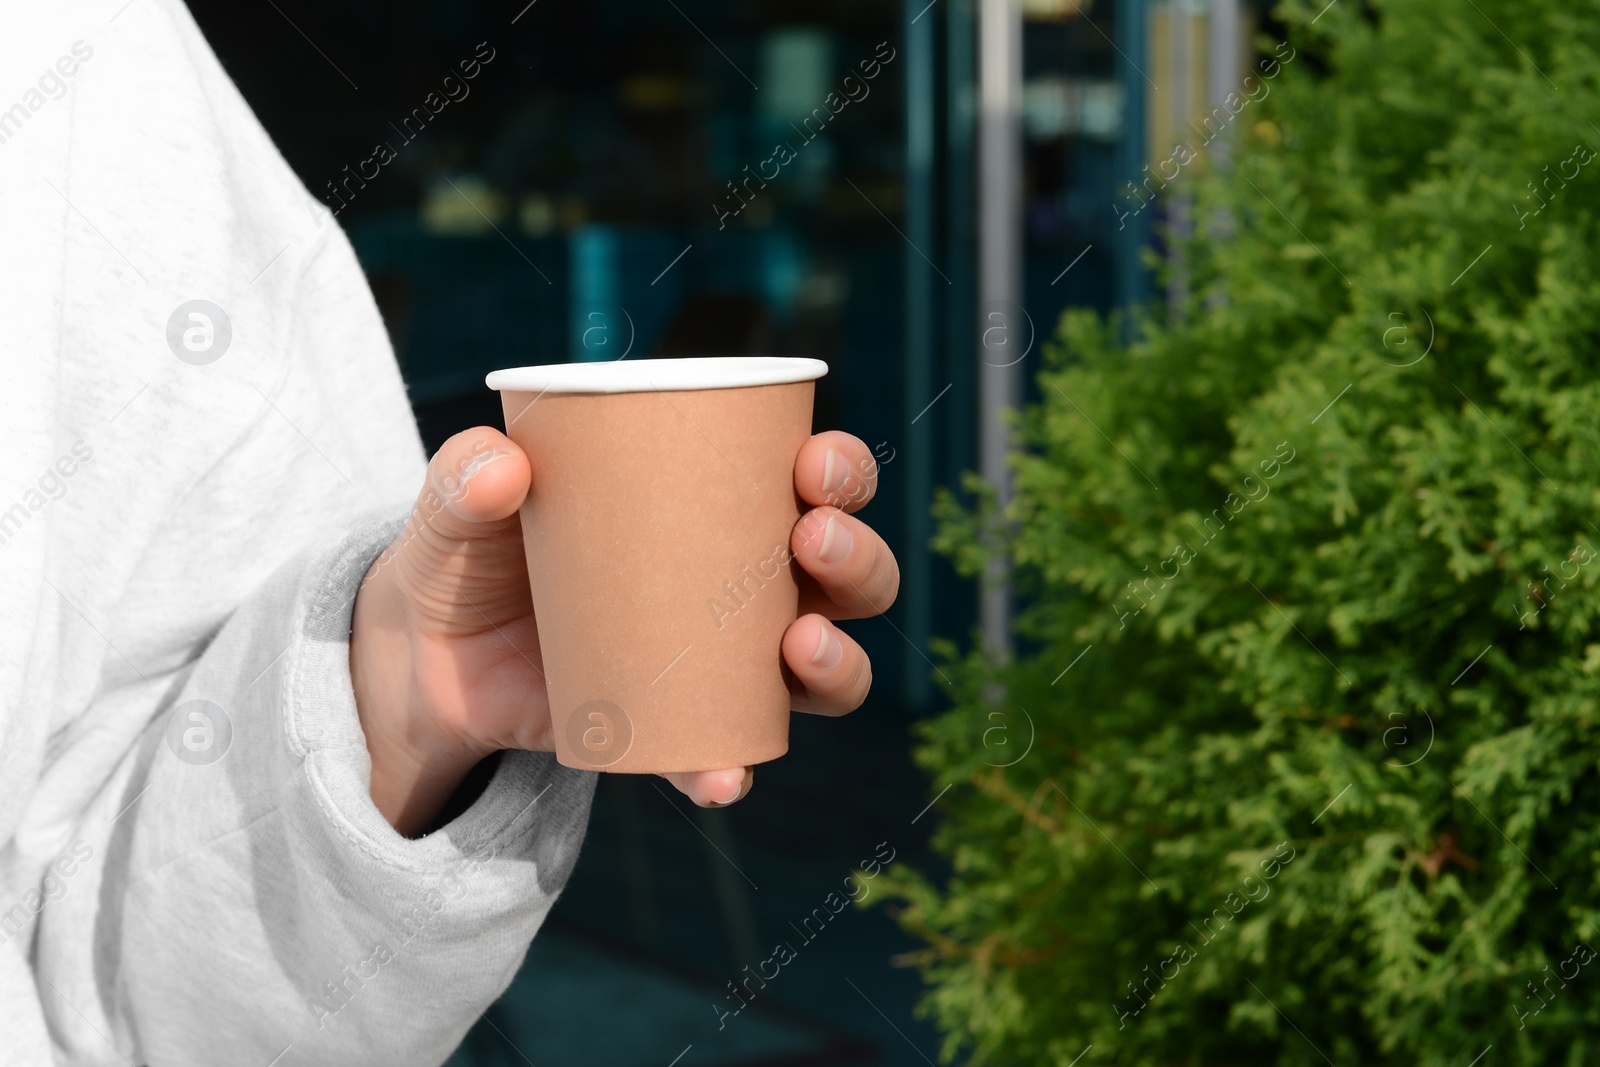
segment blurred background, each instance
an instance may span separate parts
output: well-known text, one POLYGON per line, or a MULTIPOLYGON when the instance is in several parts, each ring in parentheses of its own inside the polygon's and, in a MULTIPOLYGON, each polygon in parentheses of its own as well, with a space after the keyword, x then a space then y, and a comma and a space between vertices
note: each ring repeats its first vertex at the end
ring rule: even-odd
POLYGON ((800 924, 877 851, 938 869, 925 844, 938 819, 937 792, 910 763, 910 725, 939 709, 929 637, 1006 632, 1005 592, 982 595, 929 552, 931 495, 972 469, 995 476, 1000 410, 1029 396, 1028 355, 1069 305, 1107 310, 1152 297, 1148 263, 1166 223, 1184 226, 1182 198, 1128 217, 1128 185, 1243 79, 1267 14, 1243 0, 812 0, 600 0, 400 0, 378 7, 336 1, 190 2, 213 47, 300 177, 349 233, 382 310, 429 450, 463 427, 501 423, 498 398, 481 384, 487 370, 520 364, 680 355, 785 354, 825 359, 816 423, 860 435, 884 467, 879 498, 866 513, 903 561, 904 595, 888 617, 850 625, 875 662, 870 702, 846 721, 795 720, 790 758, 761 768, 753 795, 730 811, 698 811, 655 780, 604 775, 578 871, 505 999, 490 1008, 452 1064, 920 1064, 938 1059, 936 1034, 912 1012, 921 981, 895 957, 914 947, 882 910, 849 908, 807 939, 800 924), (783 939, 800 951, 736 1018, 731 991, 783 939))

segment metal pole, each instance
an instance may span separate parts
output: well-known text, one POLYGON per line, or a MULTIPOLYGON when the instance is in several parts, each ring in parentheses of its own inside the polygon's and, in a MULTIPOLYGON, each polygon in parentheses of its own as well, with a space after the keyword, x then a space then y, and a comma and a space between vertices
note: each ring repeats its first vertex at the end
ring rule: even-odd
MULTIPOLYGON (((1145 162, 1145 114, 1146 92, 1157 89, 1146 73, 1146 0, 1117 0, 1115 34, 1118 55, 1116 66, 1124 102, 1123 117, 1116 155, 1119 183, 1139 184, 1145 162)), ((1143 211, 1126 219, 1125 227, 1117 232, 1117 243, 1114 249, 1115 300, 1118 307, 1126 310, 1145 301, 1148 295, 1148 280, 1140 257, 1147 243, 1149 211, 1143 211)), ((1130 320, 1124 319, 1124 341, 1131 341, 1133 335, 1130 320)))
MULTIPOLYGON (((1240 0, 1211 0, 1208 22, 1206 98, 1211 107, 1219 104, 1230 92, 1243 90, 1239 83, 1242 60, 1242 17, 1240 0)), ((1210 147, 1214 165, 1225 166, 1228 161, 1229 147, 1228 137, 1218 137, 1210 147)))
MULTIPOLYGON (((980 476, 996 491, 1001 507, 1009 503, 1008 442, 1003 413, 1020 405, 1022 367, 1008 355, 1027 329, 1021 319, 1021 132, 1020 128, 1022 19, 1019 0, 979 0, 979 309, 977 367, 980 476), (998 348, 990 342, 999 336, 1005 340, 998 348)), ((1009 659, 1012 647, 1012 599, 1003 558, 989 566, 980 600, 980 621, 987 649, 996 658, 1009 659)))
POLYGON ((945 308, 945 379, 953 385, 951 400, 962 413, 946 422, 944 478, 954 485, 962 473, 977 467, 976 428, 976 366, 969 347, 974 336, 974 307, 977 295, 976 262, 976 54, 976 0, 948 0, 946 6, 946 184, 948 205, 945 239, 947 272, 952 282, 945 308))
MULTIPOLYGON (((1216 108, 1230 92, 1243 90, 1241 75, 1244 59, 1242 0, 1211 0, 1208 23, 1206 92, 1207 110, 1216 108)), ((1231 168, 1231 138, 1236 131, 1228 131, 1226 135, 1217 137, 1209 147, 1211 158, 1208 165, 1224 172, 1231 168)), ((1219 207, 1205 223, 1211 238, 1225 241, 1233 233, 1233 223, 1226 210, 1219 207)), ((1207 306, 1218 306, 1226 302, 1226 293, 1217 289, 1207 294, 1207 306)))
MULTIPOLYGON (((1156 145, 1159 154, 1174 148, 1179 141, 1187 142, 1190 111, 1191 17, 1188 0, 1169 0, 1165 7, 1171 62, 1166 77, 1170 79, 1171 126, 1174 137, 1173 145, 1156 145)), ((1175 320, 1180 319, 1187 294, 1188 284, 1185 242, 1189 233, 1192 198, 1180 188, 1168 200, 1168 232, 1166 240, 1168 252, 1168 314, 1175 320)))
POLYGON ((908 239, 904 257, 906 285, 904 358, 908 428, 905 444, 906 526, 901 618, 908 640, 919 654, 904 656, 903 691, 908 706, 921 709, 930 703, 929 667, 925 657, 932 631, 931 509, 934 459, 934 424, 947 413, 929 406, 934 399, 933 366, 937 355, 934 342, 935 306, 933 272, 922 251, 935 249, 933 178, 936 100, 935 91, 935 17, 928 16, 925 0, 906 0, 904 6, 906 113, 905 156, 905 223, 908 239))

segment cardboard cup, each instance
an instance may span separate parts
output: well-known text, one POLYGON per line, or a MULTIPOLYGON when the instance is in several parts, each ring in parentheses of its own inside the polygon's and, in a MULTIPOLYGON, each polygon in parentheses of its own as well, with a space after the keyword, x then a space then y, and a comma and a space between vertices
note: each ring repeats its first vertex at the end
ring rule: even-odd
POLYGON ((793 485, 796 456, 810 434, 815 380, 828 370, 820 360, 775 357, 727 357, 570 364, 502 370, 488 376, 488 386, 501 392, 508 434, 529 457, 533 486, 520 514, 559 762, 570 767, 633 773, 710 770, 774 760, 787 751, 790 698, 781 661, 781 639, 798 612, 797 568, 788 546, 802 507, 793 485))

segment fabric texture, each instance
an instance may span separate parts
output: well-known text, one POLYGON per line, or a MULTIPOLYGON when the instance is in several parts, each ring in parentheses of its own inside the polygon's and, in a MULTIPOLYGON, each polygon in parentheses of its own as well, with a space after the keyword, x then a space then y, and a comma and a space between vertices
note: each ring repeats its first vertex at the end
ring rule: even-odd
POLYGON ((595 779, 540 754, 507 753, 480 799, 442 830, 415 841, 398 836, 370 803, 368 758, 348 674, 351 607, 364 572, 400 529, 422 483, 426 463, 382 323, 345 235, 288 168, 176 0, 60 0, 47 4, 0 3, 0 418, 6 454, 0 482, 0 754, 0 1065, 439 1064, 511 978, 577 857, 595 779))

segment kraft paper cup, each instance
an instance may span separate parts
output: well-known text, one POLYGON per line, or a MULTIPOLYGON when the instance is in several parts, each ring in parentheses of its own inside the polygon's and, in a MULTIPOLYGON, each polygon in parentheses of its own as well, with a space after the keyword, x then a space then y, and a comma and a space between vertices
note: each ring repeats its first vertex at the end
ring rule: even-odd
POLYGON ((773 760, 787 751, 790 702, 779 646, 796 615, 799 586, 788 543, 801 511, 793 474, 797 452, 810 435, 815 380, 828 371, 820 360, 775 357, 729 357, 551 365, 495 371, 486 382, 501 393, 508 434, 526 453, 532 468, 532 489, 520 515, 559 762, 572 768, 634 773, 728 769, 773 760))

